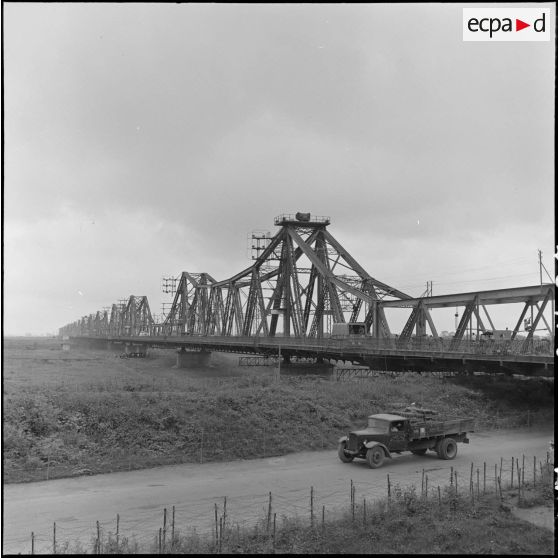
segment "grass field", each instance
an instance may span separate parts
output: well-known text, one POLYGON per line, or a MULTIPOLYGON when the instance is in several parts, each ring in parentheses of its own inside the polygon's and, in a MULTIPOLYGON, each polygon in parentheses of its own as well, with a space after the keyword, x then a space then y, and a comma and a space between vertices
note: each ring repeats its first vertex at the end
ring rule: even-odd
POLYGON ((3 394, 4 482, 16 482, 147 467, 162 464, 224 460, 279 455, 299 450, 335 448, 338 437, 351 428, 362 425, 367 415, 416 402, 448 414, 475 417, 478 430, 513 426, 553 425, 553 384, 542 380, 524 381, 501 377, 459 377, 442 379, 412 374, 394 377, 385 376, 359 382, 334 382, 327 373, 300 375, 300 368, 282 368, 281 381, 276 381, 271 367, 238 367, 238 355, 213 353, 209 367, 186 370, 175 368, 176 356, 172 350, 153 350, 146 359, 122 359, 117 352, 73 348, 63 352, 59 339, 7 338, 3 340, 3 394))

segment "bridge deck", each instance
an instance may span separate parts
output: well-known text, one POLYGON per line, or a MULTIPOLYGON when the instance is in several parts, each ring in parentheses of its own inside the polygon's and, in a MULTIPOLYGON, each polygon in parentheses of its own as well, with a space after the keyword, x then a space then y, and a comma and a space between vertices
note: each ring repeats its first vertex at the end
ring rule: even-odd
POLYGON ((327 338, 319 339, 275 337, 240 337, 184 335, 180 336, 149 336, 129 337, 91 336, 75 337, 71 339, 98 340, 161 347, 187 348, 199 350, 231 352, 250 354, 277 355, 280 351, 284 357, 297 356, 316 357, 362 363, 374 367, 415 370, 445 370, 452 369, 491 370, 498 369, 515 373, 552 376, 554 369, 554 360, 551 347, 545 342, 533 342, 528 355, 517 352, 522 345, 522 341, 503 343, 484 343, 463 341, 452 350, 448 349, 450 340, 441 339, 411 340, 403 347, 398 347, 395 339, 350 338, 341 339, 327 338))

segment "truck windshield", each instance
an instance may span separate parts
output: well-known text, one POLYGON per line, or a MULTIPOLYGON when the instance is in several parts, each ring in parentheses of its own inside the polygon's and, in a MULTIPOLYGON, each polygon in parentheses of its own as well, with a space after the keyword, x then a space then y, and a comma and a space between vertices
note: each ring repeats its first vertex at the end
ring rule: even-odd
POLYGON ((368 421, 368 427, 369 429, 373 429, 380 433, 386 433, 388 432, 389 422, 381 419, 371 418, 369 416, 368 421))

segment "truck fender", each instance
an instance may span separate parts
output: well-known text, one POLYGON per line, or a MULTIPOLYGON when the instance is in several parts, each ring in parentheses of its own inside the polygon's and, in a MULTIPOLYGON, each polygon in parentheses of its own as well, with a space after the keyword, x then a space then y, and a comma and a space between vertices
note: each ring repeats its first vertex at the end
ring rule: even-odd
POLYGON ((338 443, 342 443, 344 441, 348 441, 348 436, 343 436, 339 438, 338 443))
POLYGON ((371 441, 364 443, 364 446, 368 449, 370 449, 376 446, 378 446, 382 447, 385 453, 387 458, 392 458, 392 456, 387 447, 383 444, 379 442, 371 441))

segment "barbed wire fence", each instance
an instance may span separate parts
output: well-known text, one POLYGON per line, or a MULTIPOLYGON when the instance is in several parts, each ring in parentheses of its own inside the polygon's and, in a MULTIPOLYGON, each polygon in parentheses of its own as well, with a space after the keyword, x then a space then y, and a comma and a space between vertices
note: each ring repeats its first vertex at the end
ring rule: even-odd
POLYGON ((142 517, 129 517, 119 513, 109 521, 94 521, 65 524, 61 521, 53 522, 50 532, 38 532, 30 525, 29 536, 14 538, 4 535, 4 553, 42 554, 89 553, 97 554, 131 552, 171 553, 186 545, 189 551, 201 550, 218 553, 240 545, 242 538, 249 534, 252 540, 274 552, 278 530, 293 522, 299 525, 309 526, 318 536, 324 536, 328 523, 344 516, 366 525, 372 521, 372 515, 379 510, 385 513, 416 501, 440 508, 447 507, 450 514, 455 510, 457 499, 467 499, 473 504, 488 495, 503 498, 504 491, 515 491, 518 503, 525 499, 525 491, 547 483, 552 477, 553 464, 549 450, 545 456, 528 456, 524 454, 497 459, 493 461, 434 470, 427 469, 405 476, 406 488, 402 487, 393 473, 376 477, 374 482, 348 480, 346 487, 320 491, 313 487, 260 494, 247 494, 233 498, 223 497, 217 501, 212 496, 191 502, 177 504, 155 511, 151 510, 142 517))

